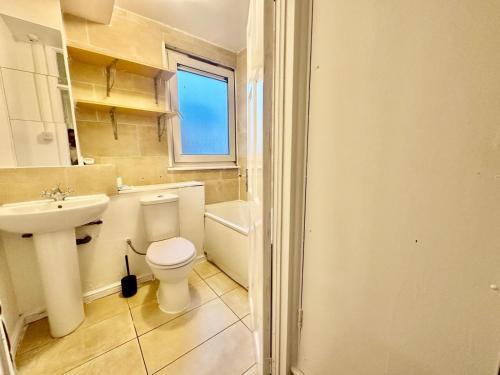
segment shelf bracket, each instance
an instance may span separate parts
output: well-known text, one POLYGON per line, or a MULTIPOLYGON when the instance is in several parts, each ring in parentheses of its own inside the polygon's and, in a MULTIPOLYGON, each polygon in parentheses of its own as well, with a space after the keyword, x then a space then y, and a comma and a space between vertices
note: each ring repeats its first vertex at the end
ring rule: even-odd
POLYGON ((155 99, 155 103, 158 104, 159 97, 158 92, 160 80, 161 80, 162 73, 161 71, 155 76, 154 81, 155 99))
POLYGON ((112 107, 110 110, 109 114, 110 114, 111 123, 115 140, 118 140, 118 132, 116 116, 116 107, 112 107))
POLYGON ((166 114, 163 114, 157 117, 158 139, 158 142, 161 142, 161 140, 166 128, 166 114))
POLYGON ((106 77, 107 95, 109 98, 111 90, 113 87, 115 83, 116 75, 116 65, 118 61, 118 59, 114 59, 107 67, 106 65, 106 77))

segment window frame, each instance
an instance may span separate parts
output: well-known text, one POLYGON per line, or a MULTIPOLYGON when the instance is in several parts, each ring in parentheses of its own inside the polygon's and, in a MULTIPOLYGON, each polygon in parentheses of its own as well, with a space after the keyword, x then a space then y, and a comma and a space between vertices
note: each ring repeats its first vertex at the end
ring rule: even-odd
POLYGON ((198 74, 210 78, 227 80, 228 96, 229 155, 204 155, 182 154, 181 125, 181 116, 179 112, 178 83, 177 74, 176 74, 168 81, 167 90, 167 96, 170 100, 170 106, 171 110, 179 114, 171 119, 171 127, 168 132, 170 161, 170 167, 175 168, 195 167, 198 166, 202 168, 212 167, 236 167, 237 156, 236 151, 235 84, 235 75, 233 70, 203 61, 178 52, 166 49, 168 65, 169 69, 177 73, 179 65, 183 67, 182 70, 198 74))

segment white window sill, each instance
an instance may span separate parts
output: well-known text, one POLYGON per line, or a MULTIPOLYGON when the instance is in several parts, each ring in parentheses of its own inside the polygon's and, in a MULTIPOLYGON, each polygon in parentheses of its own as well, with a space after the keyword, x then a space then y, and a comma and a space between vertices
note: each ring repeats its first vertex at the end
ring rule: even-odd
POLYGON ((231 169, 238 169, 241 167, 237 165, 224 165, 196 166, 192 165, 194 166, 189 165, 191 166, 184 166, 168 167, 167 170, 170 171, 180 171, 201 170, 212 170, 231 169))

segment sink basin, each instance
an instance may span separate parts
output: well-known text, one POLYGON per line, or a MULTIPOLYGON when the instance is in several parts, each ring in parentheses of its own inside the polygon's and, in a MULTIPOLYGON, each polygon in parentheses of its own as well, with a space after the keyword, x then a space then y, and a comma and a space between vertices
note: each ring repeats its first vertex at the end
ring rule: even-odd
POLYGON ((48 233, 77 227, 98 219, 109 203, 109 198, 105 194, 95 195, 68 197, 64 201, 42 200, 10 204, 7 204, 0 207, 0 229, 5 231, 17 233, 48 233))
POLYGON ((0 230, 17 233, 32 233, 38 262, 50 328, 50 332, 53 337, 61 337, 73 332, 85 319, 75 234, 75 228, 98 219, 107 207, 110 199, 105 195, 90 195, 85 196, 68 197, 63 201, 43 200, 11 204, 0 206, 0 230))

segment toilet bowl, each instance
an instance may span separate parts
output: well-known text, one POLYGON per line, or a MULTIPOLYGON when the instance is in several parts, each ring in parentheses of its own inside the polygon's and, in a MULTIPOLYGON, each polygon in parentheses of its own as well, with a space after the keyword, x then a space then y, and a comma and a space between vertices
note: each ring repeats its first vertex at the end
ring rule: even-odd
POLYGON ((188 277, 193 267, 196 256, 196 249, 192 242, 180 236, 180 231, 178 215, 178 196, 174 194, 156 194, 140 198, 147 238, 150 242, 146 255, 146 261, 156 278, 160 282, 157 294, 159 308, 166 313, 177 313, 186 309, 190 304, 190 299, 188 283, 188 277))
POLYGON ((196 256, 196 251, 194 245, 189 241, 181 237, 176 237, 170 239, 153 242, 147 250, 146 261, 153 273, 156 279, 160 282, 157 294, 159 307, 163 312, 170 313, 177 313, 186 309, 190 303, 190 299, 188 283, 188 277, 193 267, 196 256))

